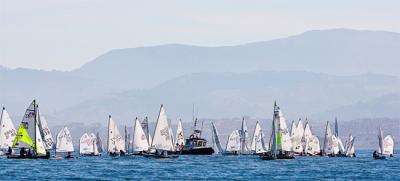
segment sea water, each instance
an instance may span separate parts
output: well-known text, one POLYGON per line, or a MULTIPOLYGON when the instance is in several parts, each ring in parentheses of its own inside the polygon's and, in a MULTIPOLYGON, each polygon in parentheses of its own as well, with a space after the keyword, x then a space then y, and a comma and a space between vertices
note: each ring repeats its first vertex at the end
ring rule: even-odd
POLYGON ((81 157, 74 159, 25 160, 0 159, 0 180, 21 180, 25 179, 48 180, 64 180, 68 179, 97 180, 211 180, 400 180, 400 156, 398 150, 395 157, 384 160, 373 160, 371 150, 363 150, 357 152, 357 157, 353 158, 307 157, 298 157, 292 160, 274 160, 272 161, 262 160, 257 156, 223 156, 219 155, 205 156, 191 156, 183 155, 176 159, 165 160, 149 158, 145 158, 140 156, 110 157, 106 156, 98 157, 81 157))

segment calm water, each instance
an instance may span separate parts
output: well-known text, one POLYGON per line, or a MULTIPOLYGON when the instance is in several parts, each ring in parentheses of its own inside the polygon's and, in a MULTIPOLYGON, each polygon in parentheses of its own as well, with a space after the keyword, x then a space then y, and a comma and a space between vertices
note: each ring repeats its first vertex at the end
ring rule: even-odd
POLYGON ((177 159, 167 160, 158 160, 136 156, 115 158, 105 157, 81 157, 77 159, 23 160, 18 160, 0 159, 0 180, 17 180, 33 178, 40 180, 66 179, 103 180, 135 180, 139 179, 152 180, 165 180, 169 179, 176 180, 261 180, 269 179, 296 180, 322 179, 335 180, 395 180, 400 178, 400 160, 398 150, 396 154, 398 156, 387 160, 376 160, 372 159, 372 151, 359 151, 356 158, 301 157, 291 160, 284 160, 268 161, 262 160, 255 156, 181 156, 177 159))

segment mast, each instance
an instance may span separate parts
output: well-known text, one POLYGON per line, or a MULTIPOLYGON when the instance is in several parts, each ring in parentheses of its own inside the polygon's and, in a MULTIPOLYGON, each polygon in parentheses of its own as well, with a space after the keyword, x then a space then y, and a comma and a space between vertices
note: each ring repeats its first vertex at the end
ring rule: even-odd
POLYGON ((35 151, 34 151, 36 156, 38 155, 37 150, 36 135, 37 118, 37 108, 36 101, 35 99, 33 100, 34 104, 34 111, 35 115, 34 128, 35 132, 34 130, 34 147, 35 151))
POLYGON ((110 123, 111 115, 109 115, 108 126, 108 131, 107 136, 108 134, 107 141, 107 151, 108 153, 109 146, 110 142, 109 144, 110 134, 110 123))
POLYGON ((129 145, 127 144, 128 142, 128 137, 127 133, 128 135, 127 131, 127 127, 125 124, 125 131, 124 129, 125 139, 125 150, 128 154, 129 152, 128 153, 129 148, 129 145))
POLYGON ((337 117, 335 117, 335 137, 338 138, 339 138, 338 135, 338 126, 337 117))
POLYGON ((325 154, 326 143, 327 139, 327 129, 329 125, 329 121, 327 121, 325 134, 323 148, 323 154, 325 154))
POLYGON ((277 141, 276 128, 276 124, 275 119, 278 113, 277 110, 278 112, 276 101, 274 103, 274 110, 272 126, 272 138, 273 136, 272 142, 272 146, 271 150, 273 157, 277 158, 277 141))

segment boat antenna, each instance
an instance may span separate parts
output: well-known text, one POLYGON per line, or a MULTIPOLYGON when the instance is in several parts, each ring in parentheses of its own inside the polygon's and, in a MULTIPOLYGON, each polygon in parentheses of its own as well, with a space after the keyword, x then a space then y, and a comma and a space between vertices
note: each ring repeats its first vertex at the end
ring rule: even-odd
POLYGON ((202 134, 203 129, 203 125, 204 121, 202 119, 202 122, 200 134, 200 139, 202 134))

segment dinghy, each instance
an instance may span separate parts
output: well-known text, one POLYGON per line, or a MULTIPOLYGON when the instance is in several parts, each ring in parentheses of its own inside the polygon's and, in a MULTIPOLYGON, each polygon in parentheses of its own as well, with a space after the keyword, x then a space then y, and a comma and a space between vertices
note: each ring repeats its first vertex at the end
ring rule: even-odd
POLYGON ((179 156, 171 154, 174 152, 173 137, 170 130, 170 126, 168 122, 167 116, 164 109, 163 105, 161 105, 153 136, 149 153, 144 154, 145 157, 157 158, 166 159, 172 158, 176 158, 179 156))
POLYGON ((39 120, 38 107, 34 99, 26 110, 15 138, 13 142, 12 148, 19 149, 19 154, 15 153, 7 156, 7 158, 18 159, 38 159, 42 158, 47 159, 50 157, 50 153, 46 149, 44 143, 42 139, 41 132, 39 129, 39 120))
POLYGON ((183 130, 182 123, 180 119, 178 122, 176 133, 176 137, 175 138, 176 142, 175 143, 176 151, 181 152, 179 151, 183 151, 183 148, 185 144, 185 142, 183 130))
POLYGON ((269 149, 267 153, 260 155, 260 158, 264 160, 286 159, 294 159, 290 137, 289 132, 286 125, 286 121, 280 109, 275 102, 274 107, 274 114, 272 124, 272 135, 270 140, 269 149))
POLYGON ((265 148, 264 139, 264 134, 260 125, 258 121, 257 122, 254 130, 253 137, 251 146, 251 150, 253 153, 254 154, 258 155, 267 152, 267 149, 265 148))
POLYGON ((66 126, 62 128, 57 135, 56 140, 55 158, 74 158, 71 154, 73 151, 74 153, 74 146, 73 148, 72 138, 70 132, 66 126), (57 156, 57 153, 67 153, 67 155, 65 156, 57 156))
POLYGON ((297 127, 293 121, 292 126, 291 133, 290 135, 292 144, 292 148, 293 152, 297 155, 302 155, 304 150, 302 140, 304 132, 304 128, 301 120, 300 118, 297 125, 297 127))
MULTIPOLYGON (((198 155, 210 155, 214 153, 214 149, 212 147, 208 146, 207 145, 207 141, 206 139, 202 137, 202 127, 201 129, 197 129, 197 123, 198 119, 196 118, 194 121, 194 128, 192 134, 188 137, 184 143, 183 149, 181 149, 179 153, 181 154, 198 155)), ((183 128, 179 128, 179 123, 177 133, 181 131, 178 130, 183 128)), ((182 138, 183 136, 183 131, 182 133, 182 138)), ((202 126, 203 128, 203 124, 202 122, 202 126)))
POLYGON ((239 130, 235 130, 229 135, 228 140, 226 146, 226 148, 224 152, 221 153, 224 155, 239 155, 241 150, 241 139, 240 132, 239 130))
POLYGON ((240 133, 240 153, 241 155, 245 155, 254 154, 251 152, 250 143, 250 136, 245 119, 243 117, 240 133))
POLYGON ((212 121, 211 125, 212 123, 212 134, 213 146, 214 150, 217 150, 217 153, 221 153, 224 152, 224 151, 221 145, 219 137, 219 133, 216 127, 212 121))
POLYGON ((146 136, 146 138, 149 144, 149 146, 152 140, 152 138, 149 131, 148 122, 148 117, 144 117, 146 118, 142 121, 141 125, 144 132, 146 136))
POLYGON ((12 154, 12 150, 11 148, 13 144, 13 139, 14 141, 17 132, 16 131, 13 123, 9 115, 4 107, 3 106, 0 120, 0 126, 1 124, 0 131, 0 155, 4 155, 8 154, 8 155, 12 154))
POLYGON ((93 141, 89 134, 85 133, 81 136, 81 137, 79 141, 79 154, 82 156, 89 156, 93 155, 93 141))
POLYGON ((383 133, 381 128, 379 128, 379 133, 378 137, 379 149, 373 153, 373 158, 378 159, 385 159, 388 157, 393 157, 394 143, 393 139, 391 135, 387 135, 384 139, 383 137, 383 133))
POLYGON ((118 129, 117 125, 110 115, 109 114, 108 129, 108 135, 107 146, 107 150, 110 156, 118 156, 125 155, 126 152, 125 147, 125 142, 120 133, 118 129))
POLYGON ((136 118, 135 121, 134 129, 133 142, 133 155, 141 155, 146 152, 147 152, 149 148, 149 144, 146 135, 149 135, 144 132, 144 131, 140 122, 138 118, 136 118))
POLYGON ((307 122, 305 127, 303 136, 302 141, 304 149, 304 154, 307 156, 313 156, 320 155, 321 153, 319 138, 316 136, 312 134, 311 128, 308 122, 307 122))
POLYGON ((338 140, 334 134, 332 134, 329 123, 329 120, 326 125, 325 137, 322 152, 322 156, 327 156, 334 157, 338 155, 339 151, 339 144, 338 140))
POLYGON ((350 135, 348 140, 346 142, 345 147, 345 151, 344 153, 346 157, 356 157, 355 153, 354 142, 355 138, 351 135, 350 135))

